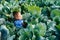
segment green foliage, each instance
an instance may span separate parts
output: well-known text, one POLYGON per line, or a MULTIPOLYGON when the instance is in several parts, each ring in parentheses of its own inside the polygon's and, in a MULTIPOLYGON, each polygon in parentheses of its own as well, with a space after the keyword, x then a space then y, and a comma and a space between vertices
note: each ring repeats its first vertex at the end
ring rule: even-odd
POLYGON ((55 16, 60 16, 60 10, 59 9, 55 9, 54 11, 53 9, 51 14, 55 16))
POLYGON ((16 36, 16 34, 15 33, 17 33, 17 34, 19 37, 17 38, 18 40, 59 40, 60 38, 59 37, 60 37, 60 6, 59 5, 60 5, 60 0, 0 0, 0 19, 2 17, 2 18, 5 18, 6 21, 6 26, 9 29, 9 32, 10 32, 10 37, 8 39, 10 39, 10 38, 13 39, 13 37, 16 39, 14 36, 14 35, 16 36), (20 11, 23 17, 23 20, 26 21, 28 24, 26 28, 21 28, 19 31, 16 32, 15 30, 16 29, 15 26, 14 26, 13 21, 14 19, 13 19, 12 13, 13 11, 20 11), (58 5, 59 7, 56 6, 58 5), (54 7, 52 7, 53 5, 54 7), (57 7, 57 8, 56 7, 57 7))
POLYGON ((36 26, 35 30, 38 30, 40 36, 44 36, 46 32, 46 25, 43 23, 38 23, 36 26))
POLYGON ((56 28, 60 30, 60 24, 55 26, 58 27, 56 28))

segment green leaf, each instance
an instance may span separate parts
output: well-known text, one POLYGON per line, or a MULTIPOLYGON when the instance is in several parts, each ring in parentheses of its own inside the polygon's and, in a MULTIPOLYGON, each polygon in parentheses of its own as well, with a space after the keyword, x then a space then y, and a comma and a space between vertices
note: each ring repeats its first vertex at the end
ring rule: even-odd
POLYGON ((56 29, 60 30, 60 24, 55 26, 58 28, 56 29))
POLYGON ((38 32, 40 36, 44 36, 46 32, 46 25, 43 23, 38 23, 35 29, 38 31, 38 32), (38 29, 36 29, 36 28, 37 28, 38 29))
POLYGON ((60 16, 60 10, 58 9, 54 9, 56 10, 52 10, 51 15, 51 16, 55 15, 53 16, 60 16))

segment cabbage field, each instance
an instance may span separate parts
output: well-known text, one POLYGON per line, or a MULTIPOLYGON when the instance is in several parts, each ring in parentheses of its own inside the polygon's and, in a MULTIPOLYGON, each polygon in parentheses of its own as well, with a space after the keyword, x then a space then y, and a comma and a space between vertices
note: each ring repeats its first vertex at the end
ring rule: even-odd
MULTIPOLYGON (((2 39, 2 40, 56 40, 60 40, 60 0, 0 0, 0 36, 0 40, 2 39), (14 11, 20 11, 23 17, 23 19, 27 24, 25 25, 28 25, 24 28, 22 28, 16 32, 15 29, 16 29, 13 22, 14 18, 13 20, 13 14, 12 16, 13 12, 14 11), (2 36, 3 34, 1 32, 1 28, 3 28, 7 30, 8 34, 7 37, 8 35, 7 39, 3 39, 2 38, 1 34, 2 36), (17 37, 16 35, 17 33, 17 37)), ((6 36, 7 35, 3 36, 6 37, 6 36)), ((5 33, 4 31, 3 33, 5 33)))

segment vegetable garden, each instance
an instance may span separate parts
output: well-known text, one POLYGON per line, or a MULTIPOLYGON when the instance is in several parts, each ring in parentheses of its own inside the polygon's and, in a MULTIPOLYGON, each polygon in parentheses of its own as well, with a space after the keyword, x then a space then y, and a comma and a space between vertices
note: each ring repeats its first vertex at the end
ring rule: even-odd
MULTIPOLYGON (((15 27, 13 23, 13 15, 12 14, 13 11, 15 11, 15 10, 18 11, 18 10, 20 11, 23 17, 23 19, 25 22, 27 22, 27 27, 26 28, 22 28, 17 33, 19 35, 19 37, 16 37, 16 38, 18 38, 18 40, 60 40, 60 0, 0 0, 0 19, 3 18, 5 19, 5 24, 7 29, 9 30, 9 35, 8 35, 9 37, 7 38, 7 40, 13 40, 15 38, 15 27)), ((0 24, 1 26, 2 24, 0 24)), ((3 21, 3 20, 2 20, 3 21)), ((1 23, 1 22, 0 22, 1 23)))

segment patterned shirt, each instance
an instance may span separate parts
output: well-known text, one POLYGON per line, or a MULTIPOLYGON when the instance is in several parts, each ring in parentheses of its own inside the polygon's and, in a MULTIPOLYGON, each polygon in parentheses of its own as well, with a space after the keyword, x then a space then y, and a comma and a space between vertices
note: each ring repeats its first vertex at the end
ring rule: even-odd
POLYGON ((16 27, 17 28, 22 28, 23 20, 16 20, 15 19, 14 24, 16 27))

